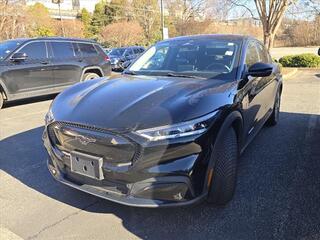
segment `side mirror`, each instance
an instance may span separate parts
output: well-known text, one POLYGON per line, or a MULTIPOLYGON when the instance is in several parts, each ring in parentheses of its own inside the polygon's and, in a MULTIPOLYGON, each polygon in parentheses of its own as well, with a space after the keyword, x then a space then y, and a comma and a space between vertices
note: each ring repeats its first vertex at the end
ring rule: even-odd
POLYGON ((123 69, 124 69, 128 68, 131 63, 131 61, 125 61, 122 65, 123 69))
POLYGON ((266 77, 271 75, 273 71, 273 66, 274 65, 265 63, 260 62, 253 64, 248 70, 247 75, 254 77, 266 77))
POLYGON ((11 60, 15 62, 23 61, 27 59, 27 57, 28 57, 26 53, 18 52, 16 53, 15 53, 11 56, 11 60))

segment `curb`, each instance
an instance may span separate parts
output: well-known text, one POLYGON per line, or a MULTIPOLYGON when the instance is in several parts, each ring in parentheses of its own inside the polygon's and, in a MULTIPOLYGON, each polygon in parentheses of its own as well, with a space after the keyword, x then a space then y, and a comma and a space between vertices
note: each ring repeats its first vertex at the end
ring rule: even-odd
POLYGON ((1 225, 0 226, 0 237, 1 239, 12 240, 23 240, 23 239, 14 233, 12 232, 8 229, 1 225))
POLYGON ((298 69, 299 68, 294 68, 290 69, 291 71, 285 74, 283 74, 283 78, 286 79, 290 78, 291 77, 297 73, 298 69))

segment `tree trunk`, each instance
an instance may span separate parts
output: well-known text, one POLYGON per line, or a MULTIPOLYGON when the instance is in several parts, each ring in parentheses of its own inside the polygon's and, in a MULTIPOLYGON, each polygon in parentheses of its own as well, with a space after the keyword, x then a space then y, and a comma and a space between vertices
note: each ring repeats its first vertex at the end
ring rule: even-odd
POLYGON ((265 32, 264 35, 264 43, 265 47, 269 50, 272 48, 273 48, 274 41, 275 35, 276 34, 272 33, 265 32))

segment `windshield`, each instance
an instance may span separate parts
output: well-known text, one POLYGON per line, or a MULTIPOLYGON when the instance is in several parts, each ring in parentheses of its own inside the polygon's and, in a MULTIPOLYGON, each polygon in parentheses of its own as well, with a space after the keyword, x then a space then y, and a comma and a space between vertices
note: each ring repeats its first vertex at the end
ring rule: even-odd
POLYGON ((136 74, 149 75, 166 75, 171 74, 190 76, 196 77, 215 78, 226 80, 235 78, 238 59, 238 53, 241 42, 237 41, 209 39, 184 39, 182 40, 178 40, 162 42, 148 49, 128 70, 136 74))
POLYGON ((12 40, 8 40, 10 41, 5 41, 0 43, 0 60, 4 59, 13 51, 24 41, 12 40))
POLYGON ((125 48, 114 48, 116 49, 112 49, 109 53, 109 55, 114 56, 122 56, 125 51, 125 48))

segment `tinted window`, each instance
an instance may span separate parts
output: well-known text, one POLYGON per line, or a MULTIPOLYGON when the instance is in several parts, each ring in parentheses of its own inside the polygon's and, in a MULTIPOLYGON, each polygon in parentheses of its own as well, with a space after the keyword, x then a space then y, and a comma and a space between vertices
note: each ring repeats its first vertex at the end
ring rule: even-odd
POLYGON ((74 51, 76 57, 81 57, 81 51, 77 43, 72 43, 74 51))
POLYGON ((256 45, 254 42, 250 42, 247 49, 246 56, 246 61, 245 61, 248 66, 249 67, 254 64, 261 61, 260 60, 257 50, 256 45))
POLYGON ((118 57, 122 56, 125 51, 125 49, 123 48, 116 48, 112 49, 109 53, 110 56, 120 56, 118 57))
POLYGON ((259 56, 260 56, 260 60, 265 63, 268 63, 269 62, 268 55, 264 47, 264 46, 259 43, 257 43, 257 47, 259 56))
POLYGON ((0 60, 1 60, 5 58, 21 44, 22 44, 22 41, 12 40, 8 40, 10 41, 5 41, 0 43, 0 60))
POLYGON ((75 56, 74 54, 74 50, 71 42, 51 42, 52 49, 54 57, 57 58, 71 58, 75 56))
POLYGON ((45 42, 34 42, 28 44, 19 51, 19 52, 26 53, 28 57, 28 59, 42 59, 47 58, 47 55, 45 42))
POLYGON ((125 51, 124 56, 128 56, 133 55, 133 52, 131 48, 127 48, 129 49, 125 49, 127 50, 125 51))
POLYGON ((80 49, 84 57, 85 56, 90 56, 97 55, 97 52, 94 46, 93 45, 93 44, 78 43, 80 49))
POLYGON ((138 72, 138 74, 151 75, 165 75, 169 72, 179 74, 196 76, 208 78, 233 79, 236 71, 240 41, 232 41, 220 39, 209 39, 202 38, 198 39, 186 39, 171 41, 161 42, 150 48, 141 55, 129 69, 129 70, 138 72))

